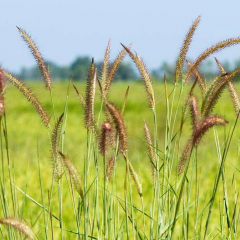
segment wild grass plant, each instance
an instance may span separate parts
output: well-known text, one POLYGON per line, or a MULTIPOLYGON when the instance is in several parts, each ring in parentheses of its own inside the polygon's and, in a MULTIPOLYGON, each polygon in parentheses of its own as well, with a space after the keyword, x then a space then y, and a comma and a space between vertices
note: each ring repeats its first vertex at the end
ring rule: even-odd
MULTIPOLYGON (((233 38, 222 41, 204 51, 193 63, 186 60, 187 53, 195 31, 200 21, 199 16, 191 26, 185 38, 176 62, 176 69, 173 81, 170 76, 165 76, 161 90, 157 89, 158 84, 152 79, 142 58, 122 43, 123 49, 113 62, 110 62, 110 40, 105 52, 102 69, 97 70, 92 59, 86 83, 85 94, 70 79, 65 90, 65 99, 62 106, 58 106, 50 73, 37 46, 25 31, 18 28, 37 62, 44 81, 46 90, 43 94, 49 94, 47 107, 43 105, 30 88, 6 70, 0 69, 0 126, 1 152, 0 197, 1 205, 0 234, 2 239, 163 239, 238 239, 240 214, 238 195, 239 169, 232 164, 235 172, 231 175, 225 168, 229 155, 239 157, 239 144, 233 140, 239 137, 237 132, 240 101, 232 79, 240 72, 240 67, 228 73, 216 58, 216 63, 219 68, 219 76, 207 83, 197 68, 207 57, 225 48, 240 43, 240 38, 233 38), (37 162, 34 174, 31 178, 37 186, 37 196, 28 189, 29 170, 27 171, 25 188, 19 187, 17 170, 19 162, 10 157, 9 129, 7 103, 7 81, 13 84, 34 107, 45 128, 42 133, 47 134, 48 144, 42 145, 48 149, 48 165, 41 163, 42 147, 38 143, 36 148, 37 162), (113 90, 117 90, 112 83, 119 65, 127 53, 137 66, 145 87, 145 101, 148 105, 148 115, 139 120, 132 107, 134 120, 126 119, 128 109, 129 91, 136 91, 134 83, 130 88, 124 85, 125 94, 120 101, 115 102, 113 90), (69 92, 74 89, 80 101, 79 108, 83 115, 79 122, 85 128, 78 132, 73 124, 69 110, 71 98, 69 92), (216 105, 225 96, 224 89, 230 93, 228 105, 232 104, 236 114, 228 120, 228 115, 221 116, 216 105), (141 136, 142 145, 134 150, 133 138, 129 133, 133 125, 137 125, 141 136), (210 138, 216 148, 210 149, 211 155, 205 152, 202 140, 210 138), (78 146, 73 138, 79 135, 85 140, 78 146), (134 159, 133 151, 139 152, 140 160, 134 159), (67 139, 69 124, 74 133, 67 139), (210 162, 216 167, 208 174, 210 162), (148 161, 143 161, 142 152, 148 157, 148 161), (75 149, 77 154, 73 153, 68 149, 75 149), (142 125, 136 123, 136 118, 142 125), (192 127, 189 131, 189 121, 192 127), (207 186, 212 179, 212 185, 207 186)), ((136 107, 141 100, 135 99, 136 107)), ((26 169, 29 163, 25 162, 26 169)))

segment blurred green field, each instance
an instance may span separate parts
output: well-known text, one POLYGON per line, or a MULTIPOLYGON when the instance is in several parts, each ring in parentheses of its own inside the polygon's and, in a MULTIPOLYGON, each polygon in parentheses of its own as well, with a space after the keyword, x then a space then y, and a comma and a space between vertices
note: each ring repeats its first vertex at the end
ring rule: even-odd
MULTIPOLYGON (((6 115, 10 158, 14 164, 14 173, 16 185, 39 203, 42 203, 40 188, 38 159, 40 164, 43 181, 45 205, 48 201, 47 197, 51 184, 52 169, 50 139, 47 131, 35 110, 27 101, 18 90, 9 84, 6 95, 6 115)), ((131 85, 124 115, 128 134, 129 152, 129 157, 140 176, 142 184, 146 211, 149 212, 148 203, 151 199, 151 170, 144 138, 143 119, 147 122, 153 132, 153 123, 152 114, 149 108, 146 93, 142 83, 123 83, 119 82, 112 85, 109 99, 120 107, 122 103, 127 86, 131 85)), ((83 161, 86 154, 86 131, 84 127, 84 120, 83 111, 75 92, 71 85, 68 101, 68 109, 66 130, 64 142, 64 152, 71 157, 81 173, 83 169, 83 161)), ((199 171, 198 176, 200 196, 200 210, 203 210, 211 195, 219 162, 213 134, 213 129, 204 138, 198 149, 198 163, 199 171)), ((226 181, 228 189, 230 216, 234 210, 234 194, 240 188, 240 164, 238 155, 239 133, 239 125, 238 123, 225 165, 226 181)), ((42 209, 17 190, 18 206, 20 210, 24 201, 25 204, 23 210, 23 218, 33 225, 39 216, 39 222, 33 227, 40 236, 44 233, 44 227, 42 215, 42 209)), ((224 116, 229 122, 228 127, 216 127, 221 145, 235 121, 235 112, 227 90, 223 95, 214 111, 219 115, 224 116)), ((164 85, 160 83, 155 85, 155 90, 157 99, 158 131, 160 140, 159 147, 164 152, 164 145, 166 122, 166 109, 164 85)), ((63 113, 66 99, 67 83, 54 83, 53 98, 56 117, 63 113)), ((64 228, 69 230, 76 231, 76 224, 73 220, 74 216, 70 193, 66 190, 63 197, 64 228)), ((53 127, 54 119, 49 94, 44 88, 42 83, 28 82, 31 87, 52 118, 51 123, 53 127)), ((218 204, 220 199, 216 199, 210 226, 210 230, 218 231, 219 219, 219 209, 224 208, 218 204)), ((175 159, 176 166, 182 149, 190 134, 191 127, 188 118, 183 129, 183 135, 180 143, 180 152, 176 154, 175 159)), ((176 123, 174 131, 178 137, 182 104, 189 89, 187 86, 184 90, 176 117, 176 123)), ((119 181, 118 187, 123 188, 123 182, 125 162, 120 159, 117 163, 117 174, 119 181)), ((177 106, 179 89, 175 96, 173 107, 173 117, 177 106)), ((7 174, 7 162, 5 155, 4 160, 6 179, 6 185, 9 185, 7 174)), ((140 206, 138 195, 134 192, 134 202, 136 206, 140 206)), ((76 83, 81 93, 85 92, 85 85, 76 83)), ((57 200, 57 196, 53 203, 53 214, 57 215, 57 209, 54 204, 57 200)), ((72 233, 66 232, 66 239, 72 239, 72 233)), ((96 103, 96 113, 100 107, 99 97, 96 103)), ((57 222, 52 221, 56 231, 59 231, 57 222)), ((173 86, 170 82, 168 88, 170 94, 173 86)), ((54 194, 57 195, 57 189, 54 187, 54 194)), ((220 183, 219 193, 223 191, 220 183)), ((67 186, 67 181, 63 181, 63 185, 67 186)), ((236 89, 240 89, 238 84, 236 89)))

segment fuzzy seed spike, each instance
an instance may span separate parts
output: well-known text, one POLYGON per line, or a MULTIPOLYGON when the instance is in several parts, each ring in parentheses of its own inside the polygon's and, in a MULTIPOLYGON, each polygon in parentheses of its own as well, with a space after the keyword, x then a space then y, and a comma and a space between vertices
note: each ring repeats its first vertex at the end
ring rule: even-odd
MULTIPOLYGON (((125 56, 127 52, 125 49, 121 51, 115 60, 112 64, 108 75, 107 81, 105 87, 105 92, 106 96, 108 95, 110 86, 112 82, 113 81, 118 68, 120 64, 125 56)), ((131 43, 129 46, 130 49, 131 45, 131 43)))
MULTIPOLYGON (((206 92, 206 85, 204 80, 203 79, 203 78, 197 68, 196 67, 193 71, 193 73, 197 79, 198 84, 203 94, 203 96, 206 92)), ((192 63, 188 61, 187 62, 188 66, 191 67, 192 67, 192 63)))
POLYGON ((45 83, 46 89, 49 90, 51 89, 51 81, 50 74, 45 63, 43 58, 36 45, 29 35, 22 29, 18 27, 17 27, 19 31, 20 32, 23 39, 27 44, 30 50, 38 64, 39 69, 41 73, 45 83))
POLYGON ((115 158, 113 157, 109 159, 106 170, 106 177, 109 182, 112 178, 112 174, 114 169, 115 162, 115 158))
POLYGON ((196 146, 200 143, 201 140, 208 130, 212 128, 214 126, 223 125, 223 126, 227 124, 228 123, 224 118, 216 116, 211 116, 213 117, 209 117, 202 121, 202 122, 196 130, 194 131, 193 136, 193 141, 196 146))
POLYGON ((61 129, 63 116, 64 116, 64 112, 58 119, 53 130, 52 135, 51 142, 52 140, 52 145, 53 157, 55 158, 58 153, 59 144, 60 136, 61 129))
POLYGON ((45 111, 43 107, 40 103, 39 101, 30 89, 23 83, 7 71, 3 70, 4 75, 15 87, 19 89, 29 102, 31 102, 40 116, 45 126, 48 127, 50 119, 48 115, 45 111))
POLYGON ((153 182, 155 182, 156 173, 155 166, 156 165, 155 154, 154 147, 151 134, 149 129, 145 121, 144 122, 144 129, 145 137, 147 145, 148 153, 150 159, 151 167, 152 172, 153 182))
POLYGON ((9 218, 4 218, 0 219, 0 224, 6 225, 14 228, 21 233, 27 238, 33 240, 35 239, 35 236, 32 229, 31 229, 27 223, 21 220, 14 218, 7 217, 9 218))
POLYGON ((86 107, 86 102, 82 94, 80 93, 75 85, 73 85, 74 88, 77 94, 81 104, 84 110, 86 107))
MULTIPOLYGON (((228 89, 230 93, 233 103, 236 115, 237 114, 238 114, 240 107, 240 99, 236 89, 232 81, 229 81, 228 84, 228 89)), ((221 64, 215 56, 215 60, 222 74, 225 74, 226 72, 222 65, 221 64)))
POLYGON ((175 80, 177 83, 179 79, 180 79, 184 62, 190 45, 192 40, 192 38, 195 32, 200 21, 201 16, 198 16, 198 17, 193 23, 186 36, 185 37, 183 44, 178 57, 176 64, 175 76, 175 80))
POLYGON ((240 43, 240 38, 232 38, 225 40, 218 43, 207 49, 200 55, 199 56, 192 65, 187 72, 186 79, 186 80, 189 79, 190 76, 194 69, 196 69, 203 60, 204 60, 212 54, 217 52, 228 47, 233 46, 240 43))
POLYGON ((197 99, 194 95, 190 95, 189 100, 189 105, 190 109, 191 117, 192 128, 193 130, 197 128, 198 124, 198 115, 199 117, 198 103, 197 99))
POLYGON ((88 130, 93 127, 94 127, 94 109, 95 95, 96 89, 97 73, 96 68, 93 73, 92 75, 91 71, 92 73, 92 65, 91 67, 89 77, 87 82, 86 95, 86 100, 85 117, 85 126, 88 130))
POLYGON ((218 66, 221 73, 224 74, 227 72, 225 70, 219 61, 215 56, 214 58, 218 66))
POLYGON ((108 82, 107 83, 108 76, 108 72, 109 64, 110 52, 111 40, 109 39, 107 47, 105 52, 103 64, 102 69, 101 79, 100 83, 101 81, 101 86, 103 87, 104 95, 105 97, 106 95, 105 91, 108 87, 107 88, 108 82))
POLYGON ((69 173, 69 175, 71 179, 76 190, 80 196, 82 200, 83 202, 84 200, 84 196, 82 187, 82 183, 81 178, 78 171, 73 163, 68 156, 64 155, 63 153, 59 152, 59 153, 63 160, 65 166, 69 173))
POLYGON ((61 131, 62 121, 64 114, 64 112, 58 119, 53 130, 52 134, 51 143, 52 141, 52 146, 53 162, 56 168, 54 174, 55 180, 57 180, 57 181, 62 177, 63 173, 62 162, 58 155, 59 147, 60 135, 61 131))
POLYGON ((119 135, 119 139, 120 149, 124 154, 127 150, 127 138, 126 129, 122 114, 121 113, 118 108, 117 108, 115 104, 108 102, 106 105, 106 107, 112 118, 116 129, 119 135))
POLYGON ((193 146, 193 140, 191 137, 190 139, 186 145, 181 156, 178 166, 178 174, 182 173, 188 158, 190 154, 191 150, 193 146))
POLYGON ((140 197, 142 197, 142 186, 138 176, 133 167, 131 163, 128 159, 125 154, 123 155, 127 165, 127 167, 133 180, 137 191, 140 197))
POLYGON ((151 80, 150 75, 144 63, 140 57, 136 54, 136 56, 132 53, 130 49, 122 44, 121 44, 128 53, 129 55, 135 63, 138 68, 139 71, 141 75, 144 82, 145 86, 149 101, 149 106, 152 110, 154 106, 154 94, 153 85, 151 80))
POLYGON ((129 92, 130 86, 128 86, 125 94, 123 102, 121 112, 123 116, 123 112, 124 113, 127 100, 129 92))
POLYGON ((222 93, 226 86, 240 71, 240 67, 230 73, 223 74, 222 78, 216 83, 212 91, 208 96, 208 98, 205 102, 204 108, 203 109, 203 113, 205 117, 209 116, 211 113, 222 93))
POLYGON ((101 139, 99 145, 100 143, 99 149, 100 147, 100 153, 104 156, 106 156, 108 150, 109 144, 112 128, 112 126, 110 122, 105 122, 102 124, 101 135, 101 139))

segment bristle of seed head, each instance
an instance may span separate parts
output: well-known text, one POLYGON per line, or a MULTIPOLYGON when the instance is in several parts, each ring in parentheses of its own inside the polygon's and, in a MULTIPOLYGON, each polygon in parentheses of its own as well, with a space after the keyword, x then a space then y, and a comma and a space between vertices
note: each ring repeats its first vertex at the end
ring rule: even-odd
POLYGON ((217 52, 228 47, 235 45, 240 43, 240 38, 232 38, 225 40, 218 43, 207 49, 200 55, 199 56, 192 65, 187 72, 186 76, 186 80, 189 79, 190 76, 194 69, 196 69, 203 60, 204 60, 212 54, 217 52))
POLYGON ((112 178, 112 174, 114 169, 115 162, 115 158, 113 157, 111 157, 108 162, 106 170, 106 177, 109 182, 112 178))
POLYGON ((18 27, 17 27, 19 31, 20 32, 23 39, 27 44, 29 48, 37 62, 39 67, 39 69, 41 73, 45 83, 46 89, 49 90, 51 89, 51 81, 50 74, 45 63, 43 58, 36 45, 29 35, 22 29, 18 27))
POLYGON ((18 232, 22 233, 25 237, 32 240, 35 239, 35 235, 34 235, 33 231, 27 223, 21 220, 15 218, 7 217, 8 218, 4 218, 0 219, 0 224, 2 224, 15 228, 18 232))
POLYGON ((115 104, 108 102, 106 105, 106 107, 112 118, 116 129, 118 134, 119 134, 119 144, 120 149, 123 153, 127 151, 127 138, 126 129, 122 114, 121 113, 118 108, 117 108, 115 104))
MULTIPOLYGON (((193 68, 193 73, 197 79, 198 84, 203 94, 203 96, 206 92, 206 85, 204 80, 203 79, 203 78, 197 68, 195 68, 194 70, 193 68)), ((192 67, 192 63, 188 61, 187 62, 188 66, 191 67, 192 67)))
POLYGON ((224 118, 216 116, 211 116, 213 117, 208 117, 201 121, 196 129, 194 130, 192 135, 185 147, 181 156, 180 161, 178 165, 178 174, 182 173, 188 158, 190 155, 191 149, 194 147, 198 146, 201 140, 208 130, 212 128, 214 126, 225 125, 228 123, 224 118))
POLYGON ((61 159, 59 157, 59 145, 61 129, 63 116, 65 114, 62 114, 57 121, 53 130, 51 139, 52 145, 52 150, 54 169, 54 177, 57 181, 62 177, 63 173, 63 167, 61 159))
POLYGON ((191 150, 193 146, 193 138, 191 137, 187 143, 182 153, 180 160, 178 164, 178 174, 182 173, 188 158, 190 154, 191 150))
POLYGON ((141 75, 144 82, 147 94, 148 95, 149 105, 149 106, 152 110, 154 106, 154 93, 152 81, 150 77, 150 75, 146 67, 146 66, 140 57, 136 54, 136 56, 132 53, 130 49, 122 44, 121 44, 128 53, 129 55, 135 63, 138 68, 139 71, 141 75))
POLYGON ((203 137, 208 130, 214 126, 221 125, 226 125, 228 123, 224 118, 216 116, 211 116, 213 117, 208 117, 202 121, 200 125, 196 129, 193 133, 193 142, 196 147, 200 142, 203 137))
POLYGON ((144 122, 144 129, 145 137, 147 145, 148 153, 150 160, 151 164, 151 168, 152 172, 153 182, 155 182, 156 173, 155 164, 156 166, 155 154, 154 147, 151 134, 149 129, 145 121, 144 122))
POLYGON ((186 36, 185 37, 184 41, 182 46, 176 63, 175 78, 175 82, 178 82, 179 78, 180 79, 182 72, 183 65, 188 51, 190 45, 192 40, 192 38, 198 25, 200 21, 200 16, 198 16, 198 17, 193 23, 186 36))
POLYGON ((86 102, 82 94, 80 93, 75 85, 73 85, 74 88, 77 94, 81 104, 84 110, 86 107, 86 102))
POLYGON ((48 127, 50 119, 48 115, 39 101, 30 89, 23 83, 7 71, 3 70, 4 75, 15 87, 19 89, 29 102, 31 102, 40 116, 45 126, 48 127))
MULTIPOLYGON (((228 84, 228 89, 229 91, 234 105, 235 113, 238 114, 240 107, 240 99, 236 89, 232 81, 229 81, 228 84)), ((226 72, 222 65, 221 64, 215 56, 215 60, 222 74, 225 74, 226 72)))
POLYGON ((81 178, 78 171, 73 163, 68 156, 64 155, 63 153, 59 152, 59 153, 63 160, 65 166, 69 173, 69 175, 71 179, 76 190, 82 199, 83 202, 84 200, 84 196, 82 187, 82 183, 81 178))
POLYGON ((218 66, 221 73, 224 74, 226 73, 225 69, 223 67, 216 57, 214 57, 215 60, 218 66))
POLYGON ((107 154, 108 149, 110 144, 110 139, 112 128, 112 126, 110 122, 105 122, 102 124, 101 133, 101 138, 99 144, 100 149, 100 153, 104 156, 108 155, 107 154))
POLYGON ((87 81, 86 94, 86 98, 85 117, 85 126, 88 130, 94 126, 94 110, 95 94, 96 90, 97 72, 95 68, 93 72, 92 65, 90 71, 89 76, 87 81))
POLYGON ((198 126, 199 116, 198 103, 197 99, 194 95, 190 95, 189 98, 189 104, 191 117, 192 129, 194 130, 198 126))
POLYGON ((101 84, 104 96, 106 96, 105 90, 106 90, 108 83, 107 81, 108 77, 109 62, 110 54, 110 50, 111 40, 109 40, 105 53, 103 63, 101 77, 101 84))
POLYGON ((121 112, 123 116, 124 113, 126 104, 129 92, 130 86, 128 86, 125 94, 123 102, 121 112))
MULTIPOLYGON (((114 79, 115 75, 120 64, 125 56, 127 52, 125 49, 123 49, 116 58, 114 62, 113 62, 109 71, 109 72, 105 86, 105 91, 104 89, 106 97, 108 96, 109 90, 111 84, 114 79)), ((129 49, 130 47, 132 45, 129 45, 129 49)))
POLYGON ((137 191, 140 197, 142 197, 142 186, 138 176, 133 167, 131 163, 128 159, 125 154, 123 155, 127 165, 127 167, 133 180, 137 191))
POLYGON ((210 93, 205 95, 204 104, 202 108, 203 115, 206 117, 210 115, 217 102, 221 95, 223 91, 227 85, 240 71, 240 67, 230 73, 222 74, 222 76, 219 81, 218 80, 212 88, 210 93))

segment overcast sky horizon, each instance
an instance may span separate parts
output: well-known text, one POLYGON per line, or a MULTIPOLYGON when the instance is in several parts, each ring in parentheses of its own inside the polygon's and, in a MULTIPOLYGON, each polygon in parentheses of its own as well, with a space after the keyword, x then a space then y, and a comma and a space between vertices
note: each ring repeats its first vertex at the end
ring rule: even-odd
MULTIPOLYGON (((37 1, 27 0, 21 1, 14 0, 10 1, 2 1, 0 19, 0 65, 11 71, 18 71, 23 67, 33 66, 35 62, 17 30, 16 26, 21 27, 29 33, 37 44, 45 59, 55 62, 60 65, 68 65, 78 56, 88 55, 95 58, 97 62, 102 59, 109 38, 111 38, 111 59, 115 57, 122 48, 120 42, 126 44, 133 43, 132 49, 137 51, 143 58, 150 69, 158 67, 164 61, 173 62, 176 58, 185 35, 194 20, 201 14, 201 21, 193 40, 188 56, 194 58, 208 47, 221 40, 240 36, 240 1, 209 1, 205 0, 197 1, 183 0, 179 1, 175 0, 162 1, 152 0, 145 1, 135 0, 126 0, 116 1, 112 0, 90 1, 70 0, 66 1, 56 0, 49 1, 45 0, 37 1)), ((232 61, 240 59, 240 45, 232 48, 226 49, 216 55, 219 59, 232 61)))

